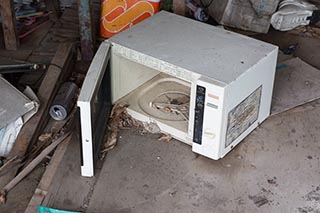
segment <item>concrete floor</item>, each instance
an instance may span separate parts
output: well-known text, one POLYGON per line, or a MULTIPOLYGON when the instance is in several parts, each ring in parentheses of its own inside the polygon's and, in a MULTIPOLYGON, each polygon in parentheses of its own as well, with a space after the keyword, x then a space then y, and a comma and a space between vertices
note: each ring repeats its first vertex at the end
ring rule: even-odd
MULTIPOLYGON (((320 140, 320 101, 316 101, 282 114, 269 118, 223 159, 216 161, 194 154, 189 146, 175 140, 169 142, 157 141, 158 135, 141 135, 138 130, 130 130, 122 131, 120 140, 116 148, 109 152, 95 178, 85 178, 79 177, 80 171, 73 156, 73 161, 65 162, 61 165, 68 174, 57 174, 63 178, 59 178, 44 203, 51 207, 70 210, 79 210, 87 212, 179 212, 282 212, 320 213, 320 140), (85 183, 85 187, 79 186, 85 183)), ((75 152, 76 140, 69 151, 75 152)))
POLYGON ((269 119, 258 129, 249 136, 245 141, 222 160, 215 161, 193 154, 190 147, 174 140, 170 142, 163 142, 157 141, 155 136, 141 136, 135 131, 123 131, 119 145, 115 150, 111 151, 103 166, 88 207, 87 212, 228 212, 320 212, 320 163, 319 159, 320 145, 318 138, 320 138, 320 122, 320 108, 318 104, 313 110, 290 113, 269 119))

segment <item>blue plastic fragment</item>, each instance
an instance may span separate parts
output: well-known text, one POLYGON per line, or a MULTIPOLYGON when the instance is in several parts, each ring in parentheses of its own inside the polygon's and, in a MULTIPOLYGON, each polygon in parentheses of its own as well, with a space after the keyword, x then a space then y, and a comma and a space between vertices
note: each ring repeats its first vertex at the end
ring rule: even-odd
POLYGON ((38 213, 82 213, 80 212, 75 212, 71 211, 59 210, 55 209, 42 206, 38 206, 38 213))
POLYGON ((284 69, 288 67, 286 64, 281 64, 276 66, 276 70, 284 69))

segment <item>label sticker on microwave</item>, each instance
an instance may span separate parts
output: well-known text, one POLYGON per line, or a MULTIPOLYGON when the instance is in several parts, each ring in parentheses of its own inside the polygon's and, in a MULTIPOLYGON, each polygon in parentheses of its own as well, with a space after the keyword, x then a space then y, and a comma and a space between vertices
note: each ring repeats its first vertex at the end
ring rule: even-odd
POLYGON ((215 109, 218 109, 218 106, 209 102, 208 101, 207 106, 215 109))
POLYGON ((255 122, 258 118, 261 98, 262 86, 259 87, 238 105, 229 112, 228 117, 227 129, 226 136, 226 140, 225 147, 229 146, 233 141, 237 138, 255 122))
POLYGON ((219 96, 212 94, 213 93, 208 93, 208 97, 218 100, 219 100, 219 96))

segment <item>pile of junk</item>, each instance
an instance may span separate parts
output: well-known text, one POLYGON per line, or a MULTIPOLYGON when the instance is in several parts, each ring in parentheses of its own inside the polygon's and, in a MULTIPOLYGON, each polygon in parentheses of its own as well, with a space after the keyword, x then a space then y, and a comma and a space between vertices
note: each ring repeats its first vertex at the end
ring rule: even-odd
POLYGON ((269 1, 247 0, 199 0, 199 3, 192 0, 186 0, 186 6, 188 9, 188 13, 192 15, 196 19, 203 22, 207 22, 212 17, 218 24, 243 30, 261 33, 266 33, 269 31, 270 25, 275 29, 281 31, 289 31, 299 26, 303 26, 311 24, 316 24, 320 20, 319 2, 310 3, 310 2, 299 0, 273 0, 269 1))

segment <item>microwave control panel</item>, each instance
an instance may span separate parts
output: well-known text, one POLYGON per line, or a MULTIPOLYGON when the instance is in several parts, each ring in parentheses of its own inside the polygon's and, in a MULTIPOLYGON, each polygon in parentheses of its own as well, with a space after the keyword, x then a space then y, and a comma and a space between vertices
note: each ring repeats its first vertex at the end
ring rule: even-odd
POLYGON ((196 94, 196 99, 195 112, 194 123, 193 142, 194 142, 201 145, 202 141, 203 126, 204 112, 205 101, 206 89, 205 87, 197 85, 196 94))

